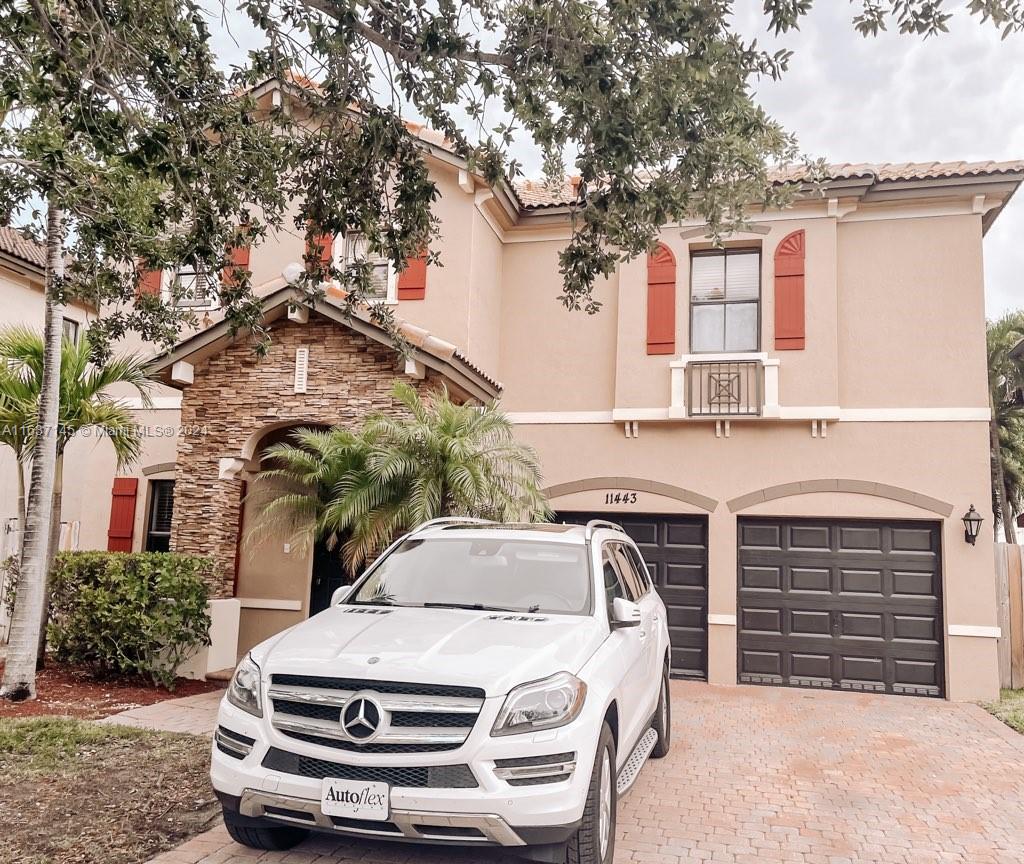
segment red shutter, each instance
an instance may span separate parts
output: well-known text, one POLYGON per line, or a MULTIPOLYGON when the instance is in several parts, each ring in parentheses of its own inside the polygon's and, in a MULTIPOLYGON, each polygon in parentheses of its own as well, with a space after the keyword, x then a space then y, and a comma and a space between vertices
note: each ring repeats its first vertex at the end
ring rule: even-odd
POLYGON ((647 354, 652 355, 671 354, 675 352, 676 263, 671 251, 660 243, 653 252, 648 254, 647 265, 647 354))
POLYGON ((322 233, 320 234, 313 234, 307 241, 305 256, 307 262, 312 261, 319 260, 321 265, 326 268, 331 264, 333 256, 333 251, 334 235, 322 233))
POLYGON ((140 269, 138 272, 138 293, 142 294, 159 295, 161 291, 162 271, 156 270, 140 269))
POLYGON ((775 310, 775 350, 802 350, 805 346, 805 231, 801 229, 786 236, 780 243, 775 252, 775 292, 774 296, 775 310))
POLYGON ((138 479, 133 477, 115 477, 113 482, 111 508, 108 535, 108 551, 131 552, 132 548, 138 479))
POLYGON ((236 275, 238 271, 245 271, 249 270, 250 257, 251 247, 247 244, 242 246, 232 246, 228 248, 227 252, 230 264, 226 270, 224 276, 226 284, 231 285, 236 284, 236 275))
POLYGON ((425 255, 414 257, 406 260, 406 267, 399 275, 397 285, 397 296, 399 300, 420 300, 425 298, 425 293, 427 270, 427 259, 425 255))

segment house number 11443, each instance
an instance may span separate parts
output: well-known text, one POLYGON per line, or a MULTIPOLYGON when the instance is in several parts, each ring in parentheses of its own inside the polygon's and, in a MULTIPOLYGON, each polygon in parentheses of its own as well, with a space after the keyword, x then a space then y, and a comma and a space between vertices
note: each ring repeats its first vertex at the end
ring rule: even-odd
POLYGON ((617 491, 605 493, 605 504, 633 504, 637 503, 637 492, 617 491))

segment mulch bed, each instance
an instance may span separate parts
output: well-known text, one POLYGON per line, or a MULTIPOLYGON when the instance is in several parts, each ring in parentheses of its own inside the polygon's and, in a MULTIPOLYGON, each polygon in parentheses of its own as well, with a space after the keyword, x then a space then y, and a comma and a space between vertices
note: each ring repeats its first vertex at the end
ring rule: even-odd
MULTIPOLYGON (((223 683, 180 679, 172 692, 143 679, 112 678, 107 680, 97 680, 85 669, 59 664, 51 660, 36 678, 37 699, 17 703, 0 700, 0 717, 26 717, 46 715, 64 715, 87 719, 97 719, 141 706, 221 689, 223 683)), ((4 665, 0 660, 0 675, 4 665)))
POLYGON ((0 718, 0 810, 3 826, 0 832, 0 864, 139 864, 214 825, 221 813, 208 780, 208 741, 194 736, 115 726, 104 726, 68 718, 0 718))

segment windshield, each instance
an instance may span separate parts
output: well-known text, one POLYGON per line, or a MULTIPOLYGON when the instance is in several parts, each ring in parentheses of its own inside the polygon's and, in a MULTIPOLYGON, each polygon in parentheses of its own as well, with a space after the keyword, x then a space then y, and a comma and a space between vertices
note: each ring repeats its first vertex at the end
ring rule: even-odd
POLYGON ((562 614, 588 614, 590 610, 590 581, 585 546, 514 539, 409 539, 378 564, 348 602, 360 605, 382 605, 461 608, 521 612, 542 612, 562 614))

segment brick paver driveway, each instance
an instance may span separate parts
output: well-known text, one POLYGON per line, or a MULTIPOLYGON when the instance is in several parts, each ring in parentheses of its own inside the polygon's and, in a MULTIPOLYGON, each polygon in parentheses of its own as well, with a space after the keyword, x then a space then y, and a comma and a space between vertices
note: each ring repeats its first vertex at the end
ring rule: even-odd
MULTIPOLYGON (((830 864, 957 862, 961 864, 1020 864, 1024 859, 1024 740, 976 707, 925 699, 748 687, 723 687, 673 682, 674 744, 669 758, 650 761, 620 811, 616 862, 670 863, 687 861, 830 864)), ((501 854, 320 838, 311 840, 291 852, 257 855, 231 843, 221 826, 156 860, 169 864, 238 862, 353 862, 511 862, 501 854)))

